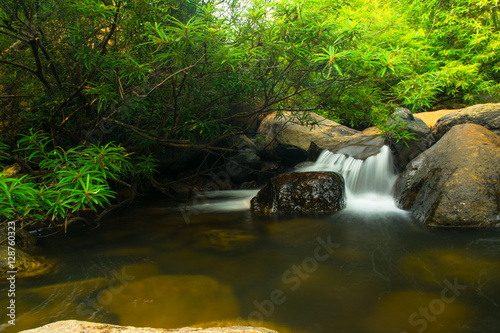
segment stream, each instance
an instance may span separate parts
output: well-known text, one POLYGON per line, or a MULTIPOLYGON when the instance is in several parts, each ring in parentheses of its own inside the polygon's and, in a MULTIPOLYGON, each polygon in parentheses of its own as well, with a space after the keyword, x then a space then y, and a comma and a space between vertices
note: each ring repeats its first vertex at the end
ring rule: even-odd
MULTIPOLYGON (((334 333, 404 333, 497 332, 500 321, 500 228, 428 228, 414 220, 409 213, 398 209, 390 193, 395 177, 388 151, 383 147, 380 154, 362 161, 323 152, 316 164, 301 171, 333 170, 345 175, 347 191, 347 208, 332 215, 272 218, 253 216, 248 209, 250 199, 257 191, 224 191, 207 194, 193 204, 180 206, 161 198, 144 199, 103 222, 100 228, 75 234, 57 236, 41 242, 40 254, 52 260, 57 268, 53 273, 42 277, 19 279, 16 288, 17 319, 15 327, 6 325, 8 317, 2 318, 0 331, 15 332, 60 320, 75 319, 123 325, 170 328, 186 326, 239 325, 261 325, 281 332, 334 333)), ((5 280, 0 285, 2 295, 6 295, 8 286, 5 280)), ((2 308, 6 309, 7 301, 4 296, 0 301, 2 308)))

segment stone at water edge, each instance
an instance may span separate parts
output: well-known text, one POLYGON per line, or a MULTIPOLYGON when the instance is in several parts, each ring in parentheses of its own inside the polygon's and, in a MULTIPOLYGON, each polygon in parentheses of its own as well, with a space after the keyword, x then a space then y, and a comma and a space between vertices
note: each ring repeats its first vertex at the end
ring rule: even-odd
POLYGON ((393 115, 397 115, 396 121, 391 120, 390 124, 399 123, 404 125, 409 134, 411 132, 416 140, 398 140, 395 138, 387 137, 387 142, 390 147, 395 159, 396 165, 399 170, 404 170, 408 163, 431 146, 435 142, 430 129, 423 120, 414 117, 410 110, 403 108, 397 108, 393 115))
POLYGON ((166 329, 143 327, 122 326, 89 322, 72 320, 65 320, 52 323, 38 328, 23 331, 19 333, 65 333, 69 332, 76 333, 130 333, 279 333, 276 331, 264 328, 246 327, 215 327, 203 329, 190 327, 175 329, 166 329))
POLYGON ((492 132, 481 126, 473 124, 456 125, 433 146, 413 160, 396 183, 396 197, 400 208, 410 210, 416 218, 427 225, 442 226, 477 226, 500 225, 500 137, 492 132))
POLYGON ((280 175, 271 179, 268 183, 251 201, 251 209, 253 213, 265 215, 280 215, 298 213, 333 213, 345 208, 346 204, 345 199, 345 185, 343 177, 339 174, 334 172, 298 172, 280 175))

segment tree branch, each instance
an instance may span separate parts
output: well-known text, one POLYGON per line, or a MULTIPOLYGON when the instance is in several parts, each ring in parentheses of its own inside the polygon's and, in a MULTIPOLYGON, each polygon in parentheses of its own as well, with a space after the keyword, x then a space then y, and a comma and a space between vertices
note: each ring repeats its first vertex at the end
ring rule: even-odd
MULTIPOLYGON (((29 40, 19 36, 15 34, 4 30, 0 30, 0 33, 8 36, 18 40, 24 43, 29 44, 29 40)), ((0 24, 0 28, 8 29, 8 27, 1 25, 0 24)))
POLYGON ((52 59, 50 55, 46 49, 42 44, 40 39, 38 37, 36 40, 38 46, 42 52, 49 63, 49 66, 54 77, 57 83, 59 88, 63 87, 62 86, 62 83, 59 76, 55 66, 52 59))
POLYGON ((116 31, 118 23, 121 5, 121 2, 119 2, 116 8, 117 8, 111 27, 109 32, 103 41, 101 50, 100 55, 103 56, 106 54, 107 50, 107 46, 113 35, 116 31))
POLYGON ((17 63, 5 60, 0 59, 0 63, 2 63, 16 67, 21 68, 31 73, 36 76, 37 76, 37 71, 29 67, 22 64, 17 63))

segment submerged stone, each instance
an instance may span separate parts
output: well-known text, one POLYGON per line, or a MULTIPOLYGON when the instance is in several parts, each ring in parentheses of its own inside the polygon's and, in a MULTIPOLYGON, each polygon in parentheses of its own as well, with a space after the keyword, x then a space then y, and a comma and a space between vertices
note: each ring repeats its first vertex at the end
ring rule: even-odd
POLYGON ((415 280, 420 283, 431 286, 442 286, 445 281, 453 282, 456 280, 470 288, 481 292, 485 292, 489 295, 500 292, 500 262, 483 258, 476 257, 471 251, 463 249, 435 249, 407 255, 399 261, 399 268, 407 277, 415 280))
POLYGON ((373 333, 390 333, 413 332, 440 333, 458 332, 463 325, 467 324, 470 320, 470 315, 473 310, 464 304, 456 296, 452 301, 451 296, 443 299, 442 293, 425 293, 413 290, 408 290, 390 294, 390 295, 384 298, 382 302, 375 307, 373 311, 364 322, 365 330, 362 332, 373 333))
POLYGON ((242 230, 232 230, 216 229, 214 230, 208 230, 202 231, 196 234, 196 240, 195 247, 203 249, 211 249, 219 251, 228 251, 243 250, 247 248, 256 241, 256 235, 248 231, 242 230))
POLYGON ((196 323, 235 318, 239 315, 239 307, 236 299, 232 292, 231 288, 220 283, 211 277, 202 275, 196 276, 158 275, 138 281, 132 281, 123 285, 119 292, 110 288, 111 297, 106 303, 106 307, 117 315, 121 325, 127 325, 151 327, 174 328, 192 325, 196 323))
POLYGON ((345 208, 346 204, 345 197, 345 186, 343 177, 339 174, 334 172, 311 172, 297 173, 284 174, 273 178, 269 182, 251 201, 251 209, 253 213, 265 215, 300 213, 333 213, 345 208))

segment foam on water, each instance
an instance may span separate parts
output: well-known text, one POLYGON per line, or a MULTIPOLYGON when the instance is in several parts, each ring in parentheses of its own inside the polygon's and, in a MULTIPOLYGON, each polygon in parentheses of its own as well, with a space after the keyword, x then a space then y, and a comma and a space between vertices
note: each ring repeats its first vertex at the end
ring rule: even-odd
POLYGON ((314 165, 300 169, 301 172, 312 171, 331 171, 340 173, 344 177, 346 188, 346 199, 347 205, 346 210, 356 211, 377 212, 403 212, 397 207, 393 197, 393 186, 397 176, 391 152, 388 146, 383 146, 378 154, 371 156, 364 160, 358 159, 342 154, 337 154, 326 150, 321 153, 314 165))
MULTIPOLYGON (((333 153, 326 150, 322 152, 315 163, 311 166, 296 170, 300 172, 316 171, 318 172, 329 171, 339 172, 344 178, 346 187, 346 212, 376 213, 389 212, 405 212, 398 208, 393 197, 393 186, 397 177, 391 152, 388 146, 383 146, 378 154, 369 157, 364 160, 358 159, 342 154, 333 153)), ((233 190, 229 191, 223 191, 203 192, 196 196, 191 204, 185 207, 189 210, 200 212, 224 212, 246 210, 250 208, 250 200, 257 194, 258 190, 233 190)))

